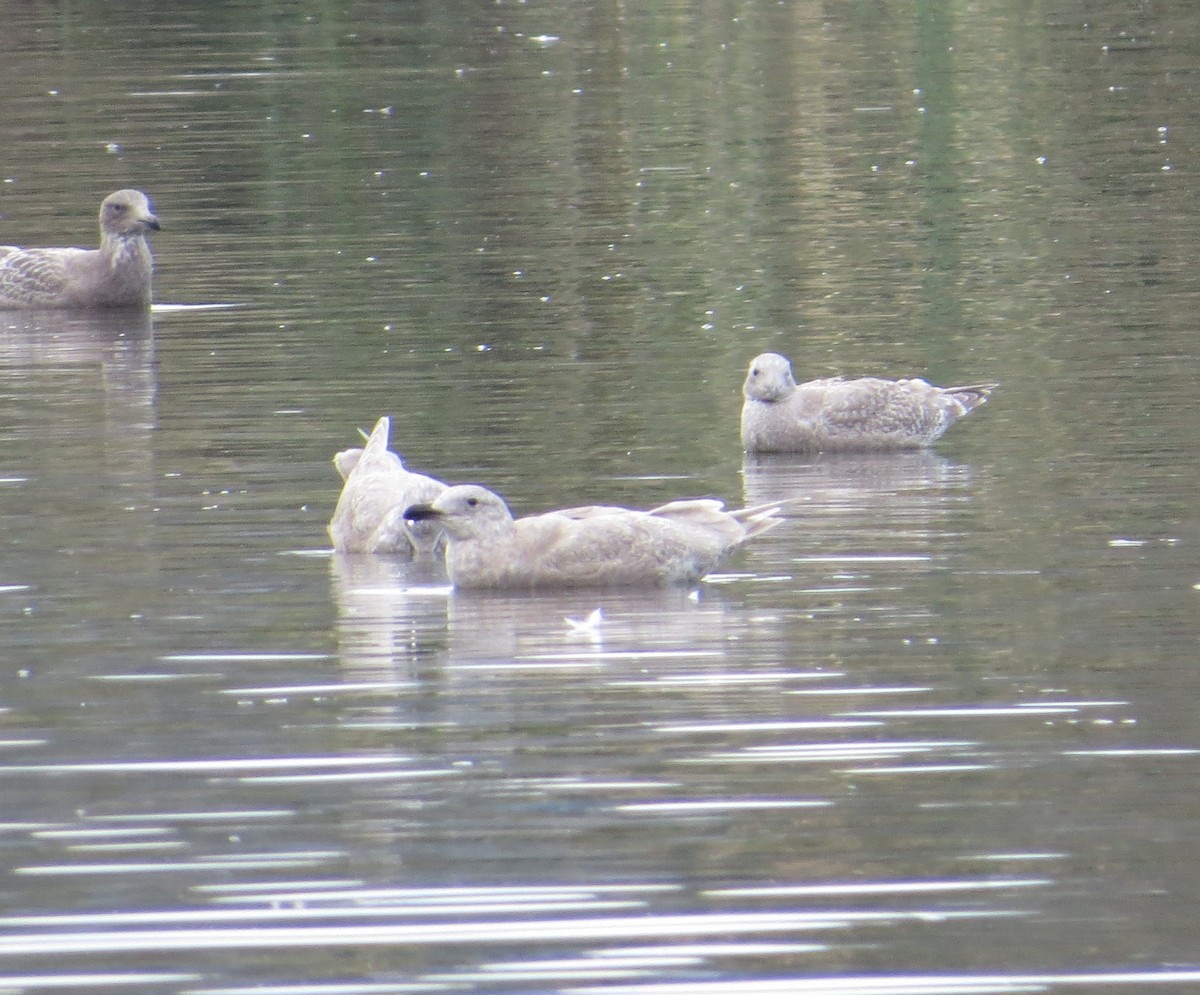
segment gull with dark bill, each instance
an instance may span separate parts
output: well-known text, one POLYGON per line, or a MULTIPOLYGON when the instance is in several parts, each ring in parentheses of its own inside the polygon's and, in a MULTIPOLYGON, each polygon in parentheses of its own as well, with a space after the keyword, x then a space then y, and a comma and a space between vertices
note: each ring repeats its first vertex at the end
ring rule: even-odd
POLYGON ((406 522, 404 512, 413 503, 432 501, 447 488, 441 481, 406 469, 400 457, 389 450, 390 419, 385 416, 378 420, 363 448, 339 452, 334 458, 335 466, 344 478, 344 485, 328 528, 335 550, 342 552, 400 554, 408 557, 433 552, 443 531, 437 522, 406 522))
POLYGON ((433 501, 408 507, 403 516, 411 522, 435 522, 446 532, 446 565, 451 582, 458 588, 521 589, 583 587, 644 587, 694 584, 711 571, 733 549, 778 524, 781 501, 728 512, 718 499, 678 500, 648 511, 602 506, 570 508, 514 519, 502 497, 478 485, 459 485, 448 488, 433 501))
POLYGON ((147 239, 148 232, 160 230, 160 225, 145 194, 132 188, 113 192, 102 201, 99 216, 101 241, 98 249, 72 248, 21 248, 13 246, 0 246, 0 309, 129 308, 149 308, 151 303, 152 255, 147 239))
POLYGON ((987 400, 996 383, 956 387, 937 387, 921 379, 831 378, 796 384, 788 358, 775 353, 763 353, 751 362, 743 387, 744 401, 741 418, 742 444, 747 453, 795 452, 800 453, 904 450, 925 447, 937 440, 951 426, 987 400))

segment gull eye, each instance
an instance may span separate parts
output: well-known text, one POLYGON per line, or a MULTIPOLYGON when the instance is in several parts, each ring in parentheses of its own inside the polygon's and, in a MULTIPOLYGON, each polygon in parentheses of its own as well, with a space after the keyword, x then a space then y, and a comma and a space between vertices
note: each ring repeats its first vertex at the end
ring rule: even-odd
POLYGON ((118 203, 110 205, 111 210, 115 213, 119 213, 125 211, 125 205, 118 203))
POLYGON ((466 503, 468 507, 476 507, 479 503, 478 498, 472 497, 467 499, 466 503))

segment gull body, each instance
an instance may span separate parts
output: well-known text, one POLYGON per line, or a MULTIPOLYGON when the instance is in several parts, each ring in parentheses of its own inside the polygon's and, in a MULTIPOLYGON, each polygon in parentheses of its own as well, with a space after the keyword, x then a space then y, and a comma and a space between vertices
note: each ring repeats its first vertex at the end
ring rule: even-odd
POLYGON ((340 452, 334 458, 335 466, 344 478, 344 485, 328 528, 335 550, 342 552, 399 554, 411 557, 432 552, 440 539, 441 529, 437 522, 407 523, 404 518, 404 510, 414 503, 431 501, 446 489, 446 484, 433 478, 407 470, 399 456, 389 450, 390 419, 385 416, 378 420, 364 447, 340 452))
POLYGON ((886 380, 871 377, 855 379, 831 378, 796 384, 788 358, 775 353, 762 353, 751 362, 743 387, 744 401, 741 418, 742 447, 749 453, 788 452, 811 453, 916 449, 930 445, 958 420, 985 402, 997 383, 957 387, 937 387, 921 379, 886 380))
POLYGON ((101 240, 98 249, 69 248, 21 248, 13 246, 0 246, 0 309, 145 308, 150 307, 153 260, 147 237, 148 232, 161 229, 146 194, 127 188, 112 193, 102 201, 99 216, 101 240))
POLYGON ((695 583, 712 570, 731 550, 779 523, 780 501, 727 513, 720 501, 710 499, 678 500, 646 512, 604 505, 570 508, 514 519, 502 497, 476 484, 450 487, 433 501, 406 509, 407 520, 436 522, 446 531, 446 569, 455 588, 519 589, 585 587, 653 587, 695 583))

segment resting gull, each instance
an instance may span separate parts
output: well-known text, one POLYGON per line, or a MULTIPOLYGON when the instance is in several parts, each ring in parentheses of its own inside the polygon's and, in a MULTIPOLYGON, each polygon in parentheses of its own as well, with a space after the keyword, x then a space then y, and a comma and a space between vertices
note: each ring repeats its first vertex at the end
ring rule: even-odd
POLYGON ((958 420, 985 402, 997 383, 952 387, 936 387, 921 379, 888 380, 873 378, 827 378, 796 385, 789 359, 776 353, 764 353, 752 360, 742 389, 745 397, 741 418, 742 443, 748 453, 789 452, 877 451, 915 449, 930 445, 958 420))
POLYGON ((123 189, 111 194, 102 201, 99 216, 101 240, 99 249, 63 248, 22 248, 0 245, 0 309, 139 307, 148 308, 151 302, 152 257, 146 233, 161 229, 146 195, 137 190, 123 189))
POLYGON ((355 553, 387 553, 411 556, 432 552, 439 539, 442 528, 435 522, 407 524, 403 512, 413 503, 433 501, 447 486, 433 478, 407 470, 399 456, 388 450, 390 419, 386 416, 379 419, 363 448, 343 451, 334 456, 334 462, 345 482, 328 529, 336 551, 355 553))
POLYGON ((779 523, 780 501, 726 513, 721 501, 709 499, 679 500, 648 511, 602 506, 571 508, 515 519, 501 497, 478 485, 451 486, 432 502, 408 507, 403 516, 411 522, 437 522, 447 536, 446 563, 451 582, 458 588, 520 589, 582 587, 659 586, 695 583, 714 568, 729 551, 779 523))

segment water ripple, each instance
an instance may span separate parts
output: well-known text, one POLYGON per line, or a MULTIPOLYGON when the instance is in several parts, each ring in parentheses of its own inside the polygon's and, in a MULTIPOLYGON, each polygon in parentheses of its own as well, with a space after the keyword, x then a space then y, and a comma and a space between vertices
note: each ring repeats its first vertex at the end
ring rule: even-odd
MULTIPOLYGON (((762 980, 741 979, 729 981, 606 986, 604 995, 1012 995, 1043 992, 1056 987, 1072 987, 1194 984, 1200 981, 1200 968, 1150 970, 1137 970, 1088 973, 1003 974, 917 975, 845 975, 823 978, 797 977, 762 980)), ((592 995, 594 989, 562 989, 564 995, 592 995)))
POLYGON ((840 930, 858 923, 938 922, 1001 919, 1026 915, 1015 910, 952 911, 932 910, 833 910, 822 912, 735 912, 593 917, 574 919, 494 920, 448 923, 320 925, 285 927, 247 926, 186 929, 104 930, 36 933, 0 936, 0 957, 18 955, 104 953, 109 955, 153 951, 268 949, 335 946, 500 944, 516 942, 608 941, 627 938, 754 935, 782 932, 840 930))

